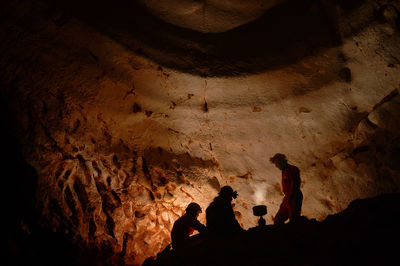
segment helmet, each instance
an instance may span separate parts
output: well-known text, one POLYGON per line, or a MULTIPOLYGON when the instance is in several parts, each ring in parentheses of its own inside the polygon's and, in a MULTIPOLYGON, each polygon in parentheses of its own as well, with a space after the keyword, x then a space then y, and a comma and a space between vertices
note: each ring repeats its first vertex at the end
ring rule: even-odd
POLYGON ((201 208, 199 204, 192 202, 194 203, 190 203, 185 210, 185 212, 189 214, 194 215, 198 212, 202 212, 201 208))
POLYGON ((236 198, 238 194, 237 195, 237 191, 235 191, 229 186, 226 186, 222 187, 219 193, 220 196, 225 197, 231 197, 236 198))

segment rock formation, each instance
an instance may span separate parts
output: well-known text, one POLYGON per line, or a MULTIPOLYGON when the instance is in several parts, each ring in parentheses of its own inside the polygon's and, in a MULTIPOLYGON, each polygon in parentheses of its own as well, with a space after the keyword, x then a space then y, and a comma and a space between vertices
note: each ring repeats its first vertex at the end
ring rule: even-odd
POLYGON ((145 258, 158 253, 170 242, 169 234, 173 224, 189 202, 196 201, 205 209, 222 185, 229 184, 240 193, 235 205, 238 219, 245 229, 256 226, 250 207, 265 203, 270 211, 266 219, 270 225, 282 198, 279 172, 268 160, 276 152, 285 153, 291 162, 300 168, 304 198, 302 215, 321 221, 328 215, 342 211, 352 200, 400 191, 400 126, 398 117, 400 113, 400 34, 399 1, 379 0, 336 1, 332 0, 282 1, 249 1, 241 6, 240 1, 174 1, 167 7, 164 1, 80 1, 21 0, 1 3, 0 38, 0 75, 1 93, 10 111, 9 117, 24 158, 37 172, 35 207, 40 224, 87 246, 119 255, 126 264, 141 264, 145 258), (185 15, 202 7, 203 17, 185 15))
POLYGON ((257 265, 389 265, 396 260, 396 245, 393 245, 399 237, 399 230, 397 226, 400 220, 400 211, 397 207, 400 199, 400 194, 387 194, 372 198, 352 201, 347 209, 337 214, 328 216, 322 223, 304 218, 300 221, 279 226, 266 226, 250 228, 247 232, 229 239, 215 240, 206 240, 197 246, 189 247, 176 251, 164 251, 157 255, 156 259, 148 258, 143 265, 257 265))

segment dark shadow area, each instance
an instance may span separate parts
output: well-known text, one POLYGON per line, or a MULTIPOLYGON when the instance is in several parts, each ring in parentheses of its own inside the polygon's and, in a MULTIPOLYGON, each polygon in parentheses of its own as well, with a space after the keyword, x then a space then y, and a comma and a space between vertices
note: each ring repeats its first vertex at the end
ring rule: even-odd
POLYGON ((302 217, 298 222, 276 226, 270 225, 252 228, 240 236, 225 240, 215 241, 209 241, 195 247, 187 248, 178 252, 171 251, 158 255, 158 259, 154 261, 148 260, 142 265, 388 265, 397 260, 397 243, 400 236, 398 226, 400 222, 400 194, 387 194, 373 198, 353 201, 344 212, 329 216, 322 223, 302 217))
POLYGON ((147 57, 163 66, 202 76, 231 76, 261 72, 267 70, 275 69, 295 62, 305 57, 314 55, 326 48, 341 45, 341 34, 338 29, 339 17, 338 9, 343 10, 343 14, 348 14, 359 7, 364 1, 360 0, 354 1, 350 4, 346 1, 326 1, 308 0, 298 1, 290 0, 269 10, 260 18, 252 22, 223 33, 202 33, 178 27, 167 23, 155 17, 135 1, 118 0, 111 2, 87 0, 83 1, 49 1, 55 10, 62 10, 63 14, 56 22, 61 26, 68 21, 68 17, 77 17, 136 53, 147 57))
POLYGON ((1 265, 107 265, 105 258, 112 257, 106 248, 100 251, 87 249, 85 245, 78 240, 72 240, 72 237, 65 233, 65 228, 60 228, 60 232, 54 232, 47 228, 38 214, 36 204, 36 193, 39 193, 36 188, 38 177, 35 169, 25 161, 20 144, 17 138, 16 126, 14 116, 10 110, 2 94, 0 94, 0 121, 1 127, 0 134, 1 146, 3 155, 1 159, 1 176, 2 184, 1 201, 3 208, 3 216, 2 214, 3 227, 2 244, 6 248, 5 252, 6 256, 1 265))

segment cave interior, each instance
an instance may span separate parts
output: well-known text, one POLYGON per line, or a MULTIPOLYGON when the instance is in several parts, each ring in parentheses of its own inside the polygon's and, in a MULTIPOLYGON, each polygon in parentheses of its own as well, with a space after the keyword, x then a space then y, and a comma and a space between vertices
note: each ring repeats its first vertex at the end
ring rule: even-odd
POLYGON ((3 201, 8 265, 202 265, 387 265, 397 260, 400 215, 400 1, 396 0, 143 0, 87 1, 68 0, 11 0, 0 3, 0 89, 3 201), (240 194, 233 202, 236 218, 246 231, 243 236, 221 242, 208 242, 181 252, 162 252, 169 243, 172 226, 190 202, 197 202, 203 210, 198 220, 206 225, 204 211, 225 184, 233 187, 240 194), (268 159, 277 153, 285 154, 289 162, 300 169, 303 199, 301 223, 273 226, 273 219, 282 200, 281 173, 268 159), (267 205, 266 226, 257 228, 258 218, 251 212, 255 205, 267 205))

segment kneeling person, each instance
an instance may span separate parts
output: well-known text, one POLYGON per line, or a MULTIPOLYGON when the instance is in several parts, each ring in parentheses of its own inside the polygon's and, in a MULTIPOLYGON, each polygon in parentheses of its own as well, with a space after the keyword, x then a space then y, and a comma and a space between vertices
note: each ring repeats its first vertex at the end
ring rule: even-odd
POLYGON ((186 209, 184 215, 177 220, 175 222, 172 229, 171 233, 172 245, 173 249, 178 249, 184 246, 196 244, 199 240, 189 236, 196 230, 201 233, 206 233, 206 227, 197 220, 198 216, 202 211, 200 206, 196 203, 190 203, 186 209))

